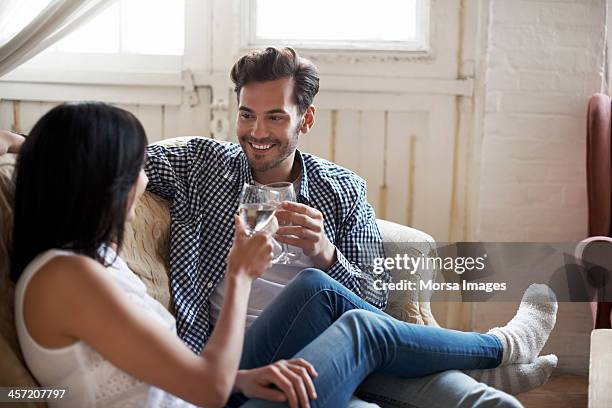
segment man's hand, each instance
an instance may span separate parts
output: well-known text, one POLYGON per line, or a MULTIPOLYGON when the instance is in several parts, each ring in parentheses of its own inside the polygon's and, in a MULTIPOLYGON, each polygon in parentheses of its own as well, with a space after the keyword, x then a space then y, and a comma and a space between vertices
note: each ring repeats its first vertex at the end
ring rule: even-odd
POLYGON ((7 153, 18 153, 21 145, 25 139, 23 136, 4 130, 0 130, 0 156, 7 153))
POLYGON ((291 360, 280 360, 266 366, 249 370, 239 370, 234 389, 242 393, 249 398, 256 398, 278 402, 287 402, 291 408, 309 408, 309 400, 318 398, 312 380, 318 376, 312 365, 303 359, 293 359, 291 360))
POLYGON ((281 225, 288 225, 279 227, 275 237, 277 241, 301 248, 306 255, 310 257, 317 268, 326 271, 336 262, 336 249, 324 233, 323 216, 321 212, 315 209, 299 203, 291 202, 282 202, 277 211, 276 215, 281 225))

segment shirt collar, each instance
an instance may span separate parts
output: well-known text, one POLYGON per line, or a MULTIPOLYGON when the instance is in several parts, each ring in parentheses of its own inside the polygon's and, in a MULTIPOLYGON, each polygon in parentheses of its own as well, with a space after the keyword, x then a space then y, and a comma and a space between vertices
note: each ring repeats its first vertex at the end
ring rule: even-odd
POLYGON ((301 169, 300 191, 297 194, 297 199, 300 203, 308 205, 309 203, 308 177, 302 154, 299 150, 296 149, 296 153, 295 157, 299 162, 301 169))
MULTIPOLYGON (((235 182, 236 180, 236 185, 241 191, 243 184, 255 184, 255 183, 248 160, 245 153, 241 149, 237 156, 237 164, 235 182)), ((298 202, 308 205, 309 201, 308 178, 302 153, 296 148, 295 160, 298 160, 301 168, 300 190, 297 196, 298 202)))

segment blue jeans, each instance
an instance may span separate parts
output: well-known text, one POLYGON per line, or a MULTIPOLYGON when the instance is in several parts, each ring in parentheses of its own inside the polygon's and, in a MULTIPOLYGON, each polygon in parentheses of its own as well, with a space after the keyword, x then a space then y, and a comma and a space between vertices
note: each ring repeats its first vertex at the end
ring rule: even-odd
MULTIPOLYGON (((494 368, 500 364, 503 352, 501 342, 493 335, 463 332, 402 322, 393 318, 364 301, 323 272, 315 269, 308 269, 301 272, 266 309, 247 331, 240 369, 249 369, 263 366, 280 359, 303 358, 314 366, 319 375, 313 380, 319 398, 310 402, 312 407, 344 407, 356 389, 367 376, 374 372, 409 378, 421 377, 452 369, 494 368)), ((279 407, 285 404, 259 400, 248 400, 243 407, 279 407)), ((245 397, 236 395, 232 399, 231 406, 245 401, 245 397)))

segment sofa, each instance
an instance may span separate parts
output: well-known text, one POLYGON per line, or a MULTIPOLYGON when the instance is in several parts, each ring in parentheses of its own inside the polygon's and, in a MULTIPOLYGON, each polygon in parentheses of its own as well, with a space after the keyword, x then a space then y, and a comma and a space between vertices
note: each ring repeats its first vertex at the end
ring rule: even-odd
MULTIPOLYGON (((172 312, 172 304, 169 288, 168 263, 169 231, 170 227, 169 210, 169 203, 163 199, 150 193, 145 193, 136 210, 136 217, 127 227, 124 247, 121 254, 131 268, 146 284, 149 294, 172 312)), ((15 157, 11 155, 0 156, 0 298, 3 302, 0 306, 0 386, 36 386, 36 382, 25 365, 20 351, 13 321, 13 293, 14 287, 8 276, 12 221, 12 205, 14 197, 14 184, 12 179, 15 157)), ((391 292, 387 310, 391 315, 408 322, 423 324, 437 325, 427 301, 429 293, 391 292)), ((414 255, 435 256, 435 241, 432 237, 418 230, 384 220, 377 220, 384 242, 402 244, 404 250, 414 251, 414 255)), ((413 275, 397 273, 392 278, 397 281, 403 279, 431 279, 436 271, 422 270, 413 275)), ((161 144, 185 143, 186 138, 168 139, 161 144)), ((352 407, 374 406, 357 400, 351 403, 352 407)), ((34 404, 22 404, 22 406, 45 406, 41 403, 34 404)))

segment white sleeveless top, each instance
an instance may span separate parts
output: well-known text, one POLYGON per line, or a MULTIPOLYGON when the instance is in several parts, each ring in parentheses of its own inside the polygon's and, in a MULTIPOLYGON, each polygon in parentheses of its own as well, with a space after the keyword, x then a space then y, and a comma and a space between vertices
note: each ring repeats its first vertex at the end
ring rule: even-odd
MULTIPOLYGON (((60 250, 48 250, 38 256, 27 266, 16 285, 15 296, 15 311, 16 327, 21 349, 28 367, 41 386, 66 389, 65 398, 49 403, 50 407, 192 407, 192 405, 155 387, 149 385, 124 372, 106 360, 83 340, 66 347, 49 349, 38 344, 30 335, 25 325, 23 315, 23 300, 25 291, 31 279, 40 268, 56 256, 67 255, 74 255, 74 253, 60 250)), ((148 295, 144 283, 132 272, 124 261, 116 255, 112 249, 108 247, 107 256, 107 263, 113 263, 107 269, 111 277, 142 312, 142 319, 153 319, 170 331, 176 332, 174 317, 158 302, 148 295)))

